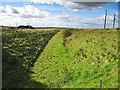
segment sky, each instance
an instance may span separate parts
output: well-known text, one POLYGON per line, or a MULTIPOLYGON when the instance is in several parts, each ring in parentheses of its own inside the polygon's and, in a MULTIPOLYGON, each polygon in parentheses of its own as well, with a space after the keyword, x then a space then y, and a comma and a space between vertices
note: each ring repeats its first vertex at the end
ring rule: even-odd
POLYGON ((107 10, 107 26, 105 27, 112 28, 113 21, 114 17, 114 13, 116 16, 116 25, 114 26, 118 27, 118 0, 98 0, 98 2, 94 2, 91 0, 86 1, 82 0, 16 0, 0 0, 0 25, 9 26, 29 25, 36 27, 60 27, 79 28, 103 28, 105 14, 106 8, 107 10))

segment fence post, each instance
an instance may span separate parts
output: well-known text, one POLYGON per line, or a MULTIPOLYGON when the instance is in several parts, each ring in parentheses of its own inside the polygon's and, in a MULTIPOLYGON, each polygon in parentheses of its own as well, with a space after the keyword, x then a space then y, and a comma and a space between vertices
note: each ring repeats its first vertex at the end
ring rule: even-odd
POLYGON ((102 80, 100 80, 100 90, 102 90, 102 80))

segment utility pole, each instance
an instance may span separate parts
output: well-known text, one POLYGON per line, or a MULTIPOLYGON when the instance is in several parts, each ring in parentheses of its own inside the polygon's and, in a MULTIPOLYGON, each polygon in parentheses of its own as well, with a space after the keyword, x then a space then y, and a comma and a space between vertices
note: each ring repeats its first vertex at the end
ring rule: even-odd
POLYGON ((17 22, 15 22, 16 26, 17 28, 17 22))
POLYGON ((11 25, 9 22, 9 27, 11 25))
POLYGON ((115 27, 115 22, 116 18, 115 17, 115 13, 114 15, 113 26, 113 30, 115 27))
POLYGON ((106 28, 106 24, 107 16, 107 11, 106 9, 105 17, 104 26, 104 30, 106 28))

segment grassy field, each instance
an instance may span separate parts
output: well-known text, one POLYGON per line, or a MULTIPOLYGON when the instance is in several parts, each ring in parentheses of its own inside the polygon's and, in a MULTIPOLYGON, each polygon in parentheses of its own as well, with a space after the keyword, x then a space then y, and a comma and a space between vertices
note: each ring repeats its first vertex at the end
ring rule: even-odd
POLYGON ((24 87, 28 88, 31 87, 35 87, 62 88, 99 88, 100 86, 100 80, 101 82, 102 88, 117 88, 118 86, 118 54, 119 56, 118 47, 118 43, 120 43, 118 40, 118 30, 114 29, 115 30, 109 29, 105 30, 101 29, 66 29, 62 30, 59 30, 59 32, 55 30, 49 30, 51 31, 43 30, 45 31, 33 30, 5 30, 2 32, 3 44, 2 49, 3 47, 3 86, 6 87, 24 87))

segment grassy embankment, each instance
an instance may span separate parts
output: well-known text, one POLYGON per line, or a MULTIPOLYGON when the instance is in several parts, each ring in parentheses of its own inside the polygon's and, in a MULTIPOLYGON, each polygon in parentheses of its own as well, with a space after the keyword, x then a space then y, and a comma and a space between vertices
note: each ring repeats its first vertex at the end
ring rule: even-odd
POLYGON ((45 48, 38 60, 36 62, 33 68, 33 79, 39 82, 45 83, 48 87, 52 87, 58 88, 56 87, 67 88, 99 88, 100 86, 100 80, 102 80, 102 87, 105 88, 117 88, 118 84, 118 36, 118 32, 115 30, 79 30, 80 29, 72 30, 68 30, 62 31, 58 33, 51 39, 49 43, 45 48))
POLYGON ((105 88, 114 88, 118 86, 118 54, 119 56, 118 49, 118 43, 120 43, 118 40, 118 31, 110 29, 110 30, 100 30, 91 29, 93 30, 81 29, 66 29, 57 33, 57 31, 50 30, 50 31, 29 30, 29 31, 25 30, 9 31, 3 31, 2 35, 3 41, 3 47, 2 45, 3 51, 3 87, 23 87, 27 88, 34 87, 40 88, 41 87, 45 87, 70 88, 99 88, 100 84, 100 80, 102 80, 102 87, 105 88))
POLYGON ((44 49, 44 48, 52 37, 53 36, 57 33, 57 31, 51 30, 50 31, 46 30, 47 31, 39 30, 6 30, 2 30, 2 74, 3 78, 2 82, 3 88, 34 88, 45 87, 47 86, 41 83, 35 81, 30 78, 31 69, 36 61, 36 60, 44 49))

